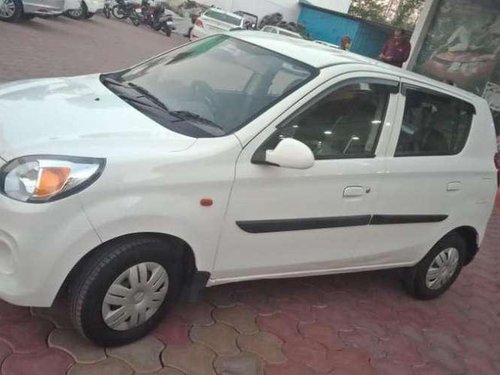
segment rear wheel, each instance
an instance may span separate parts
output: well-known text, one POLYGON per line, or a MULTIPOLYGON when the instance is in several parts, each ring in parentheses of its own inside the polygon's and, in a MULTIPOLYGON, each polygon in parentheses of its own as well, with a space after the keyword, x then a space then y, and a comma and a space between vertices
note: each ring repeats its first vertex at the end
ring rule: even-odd
POLYGON ((15 22, 19 20, 23 14, 23 6, 21 0, 0 0, 0 20, 10 22, 15 22))
POLYGON ((143 337, 157 325, 164 315, 165 308, 175 301, 179 291, 182 275, 182 263, 174 248, 169 249, 169 244, 154 238, 144 238, 114 244, 90 258, 85 264, 78 277, 74 282, 70 292, 71 304, 71 316, 74 324, 80 333, 97 344, 109 346, 125 344, 143 337))
POLYGON ((169 37, 171 36, 172 32, 171 28, 169 26, 165 26, 164 29, 166 36, 169 37))
POLYGON ((87 6, 83 0, 81 3, 81 4, 80 8, 67 11, 66 14, 69 18, 76 19, 83 19, 87 17, 88 10, 87 6))
POLYGON ((421 261, 415 266, 405 271, 404 283, 405 287, 410 294, 419 299, 430 299, 438 297, 442 294, 451 286, 458 276, 464 264, 466 252, 466 242, 460 235, 453 233, 441 239, 421 261))

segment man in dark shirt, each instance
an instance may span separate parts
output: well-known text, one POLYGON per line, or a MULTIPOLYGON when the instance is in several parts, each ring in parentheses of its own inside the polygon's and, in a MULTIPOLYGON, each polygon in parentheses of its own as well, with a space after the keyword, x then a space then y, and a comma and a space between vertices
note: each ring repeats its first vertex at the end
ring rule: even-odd
POLYGON ((404 30, 400 29, 395 31, 393 37, 386 42, 379 56, 380 60, 395 66, 402 67, 403 63, 407 61, 411 50, 411 44, 406 38, 404 30))

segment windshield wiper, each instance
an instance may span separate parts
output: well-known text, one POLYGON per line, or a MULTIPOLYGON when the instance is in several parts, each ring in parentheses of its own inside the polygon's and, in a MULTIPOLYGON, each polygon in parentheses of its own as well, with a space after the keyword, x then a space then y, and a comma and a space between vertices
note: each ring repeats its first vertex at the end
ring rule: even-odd
POLYGON ((180 110, 178 111, 170 111, 169 113, 175 116, 177 116, 184 120, 191 119, 218 129, 226 133, 226 130, 221 126, 212 121, 201 116, 195 113, 188 111, 180 110))
POLYGON ((156 107, 163 110, 168 112, 168 109, 164 103, 146 89, 136 84, 130 82, 118 81, 112 78, 108 77, 102 77, 101 80, 103 83, 115 86, 118 86, 121 93, 117 94, 120 98, 151 107, 156 107), (128 94, 123 93, 124 90, 133 91, 140 94, 139 96, 132 96, 128 94), (154 104, 154 106, 146 104, 143 99, 149 102, 154 104))
POLYGON ((131 82, 129 82, 128 85, 130 87, 153 103, 160 108, 168 112, 168 109, 166 105, 159 99, 146 89, 138 85, 131 82))

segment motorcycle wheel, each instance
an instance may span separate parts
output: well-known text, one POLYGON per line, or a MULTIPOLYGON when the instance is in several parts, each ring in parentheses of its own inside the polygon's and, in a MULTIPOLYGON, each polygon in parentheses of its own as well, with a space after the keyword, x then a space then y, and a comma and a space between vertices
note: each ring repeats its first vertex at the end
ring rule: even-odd
POLYGON ((141 22, 140 21, 139 19, 135 17, 131 17, 130 19, 131 19, 133 25, 137 27, 138 26, 139 26, 141 22))
POLYGON ((111 11, 109 7, 105 7, 103 10, 103 12, 106 18, 109 19, 111 16, 111 11))
POLYGON ((160 31, 162 27, 162 25, 158 22, 154 22, 151 24, 151 28, 156 31, 160 31))
POLYGON ((172 31, 170 27, 166 26, 164 28, 165 33, 167 37, 171 37, 172 31))
POLYGON ((120 5, 115 5, 114 7, 113 5, 112 12, 113 16, 118 19, 125 19, 129 16, 127 14, 123 13, 123 10, 118 6, 120 5))

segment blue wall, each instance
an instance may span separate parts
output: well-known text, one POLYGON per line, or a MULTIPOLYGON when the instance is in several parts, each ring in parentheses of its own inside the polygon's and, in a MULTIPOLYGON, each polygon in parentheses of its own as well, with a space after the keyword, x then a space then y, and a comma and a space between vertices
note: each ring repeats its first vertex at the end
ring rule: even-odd
POLYGON ((304 25, 311 38, 339 45, 342 37, 346 35, 350 36, 352 40, 352 47, 351 51, 369 57, 377 57, 379 54, 389 34, 373 25, 352 18, 323 11, 305 6, 302 7, 298 22, 304 25))

